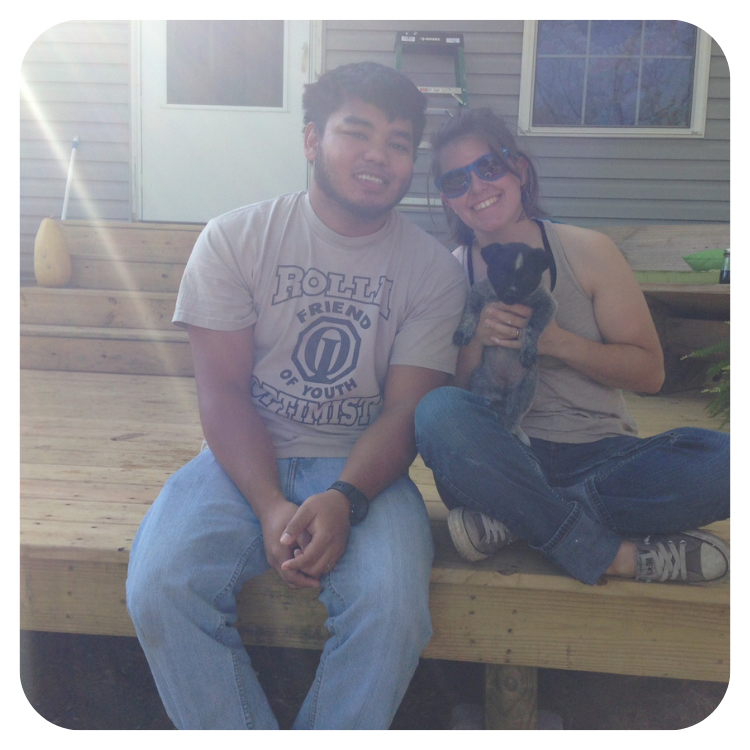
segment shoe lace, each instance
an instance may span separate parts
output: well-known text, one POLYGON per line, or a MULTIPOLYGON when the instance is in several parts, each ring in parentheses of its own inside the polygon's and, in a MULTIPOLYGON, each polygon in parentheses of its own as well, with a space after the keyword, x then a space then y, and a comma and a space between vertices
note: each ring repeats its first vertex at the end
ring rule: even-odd
POLYGON ((650 559, 656 576, 662 582, 669 579, 674 580, 678 578, 686 579, 687 575, 686 558, 686 544, 684 540, 679 541, 679 547, 673 540, 669 540, 665 543, 661 542, 654 544, 647 554, 650 559))
POLYGON ((495 543, 499 542, 504 543, 509 534, 508 530, 501 522, 491 518, 483 513, 482 512, 481 517, 485 536, 490 542, 495 543))

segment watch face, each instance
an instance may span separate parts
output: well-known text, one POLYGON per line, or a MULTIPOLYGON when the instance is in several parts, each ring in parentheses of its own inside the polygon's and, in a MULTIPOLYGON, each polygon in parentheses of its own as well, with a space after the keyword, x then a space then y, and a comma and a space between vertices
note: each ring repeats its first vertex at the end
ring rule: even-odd
POLYGON ((357 493, 352 493, 353 497, 351 495, 349 498, 351 508, 350 511, 350 523, 353 525, 361 522, 366 517, 368 510, 368 503, 362 496, 357 497, 357 493))
POLYGON ((332 484, 330 489, 336 489, 346 496, 350 504, 350 524, 354 525, 361 522, 367 515, 369 507, 369 503, 366 496, 354 486, 349 483, 341 481, 337 481, 332 484))

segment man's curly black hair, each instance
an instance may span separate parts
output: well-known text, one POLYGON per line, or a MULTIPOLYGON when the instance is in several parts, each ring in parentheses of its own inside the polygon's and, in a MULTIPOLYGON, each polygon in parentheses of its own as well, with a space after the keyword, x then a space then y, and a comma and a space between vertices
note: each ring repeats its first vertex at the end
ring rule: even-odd
POLYGON ((376 106, 384 112, 390 120, 403 119, 410 121, 413 126, 414 157, 424 131, 427 99, 407 76, 388 67, 374 62, 365 61, 341 66, 322 75, 317 82, 306 85, 303 96, 304 124, 314 123, 319 133, 323 133, 329 116, 350 100, 357 99, 376 106))

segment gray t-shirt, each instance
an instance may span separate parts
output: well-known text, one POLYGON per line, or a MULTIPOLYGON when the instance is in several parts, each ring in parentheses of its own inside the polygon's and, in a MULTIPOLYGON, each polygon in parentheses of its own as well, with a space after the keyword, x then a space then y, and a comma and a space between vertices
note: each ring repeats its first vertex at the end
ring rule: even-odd
POLYGON ((315 214, 304 191, 231 211, 209 222, 196 243, 182 279, 173 322, 216 330, 235 331, 254 325, 255 359, 250 387, 253 401, 271 435, 278 457, 345 457, 360 434, 374 421, 382 408, 385 379, 389 365, 410 365, 454 373, 457 350, 451 341, 464 305, 467 283, 460 266, 447 249, 394 210, 381 230, 365 237, 347 238, 332 232, 315 214))

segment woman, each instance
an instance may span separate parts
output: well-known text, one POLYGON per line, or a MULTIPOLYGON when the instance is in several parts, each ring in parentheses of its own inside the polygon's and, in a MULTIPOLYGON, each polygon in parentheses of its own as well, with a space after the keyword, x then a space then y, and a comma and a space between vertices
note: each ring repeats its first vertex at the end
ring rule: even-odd
POLYGON ((597 231, 541 220, 536 171, 501 120, 489 110, 463 110, 450 120, 432 138, 434 177, 459 248, 454 253, 464 267, 472 284, 487 276, 480 249, 491 243, 521 242, 548 250, 554 260, 553 271, 544 275, 558 303, 557 315, 539 339, 540 376, 534 405, 521 424, 530 446, 501 428, 486 400, 464 389, 486 346, 520 347, 530 308, 496 302, 484 306, 474 339, 460 350, 454 386, 434 390, 420 403, 416 415, 418 447, 448 508, 450 534, 459 552, 469 560, 482 560, 518 536, 546 555, 571 576, 592 585, 604 574, 649 581, 705 582, 724 579, 729 573, 729 548, 723 541, 705 531, 689 531, 729 516, 729 435, 714 431, 683 427, 645 440, 639 437, 620 390, 657 393, 664 379, 663 354, 645 299, 625 259, 610 239, 597 231))

